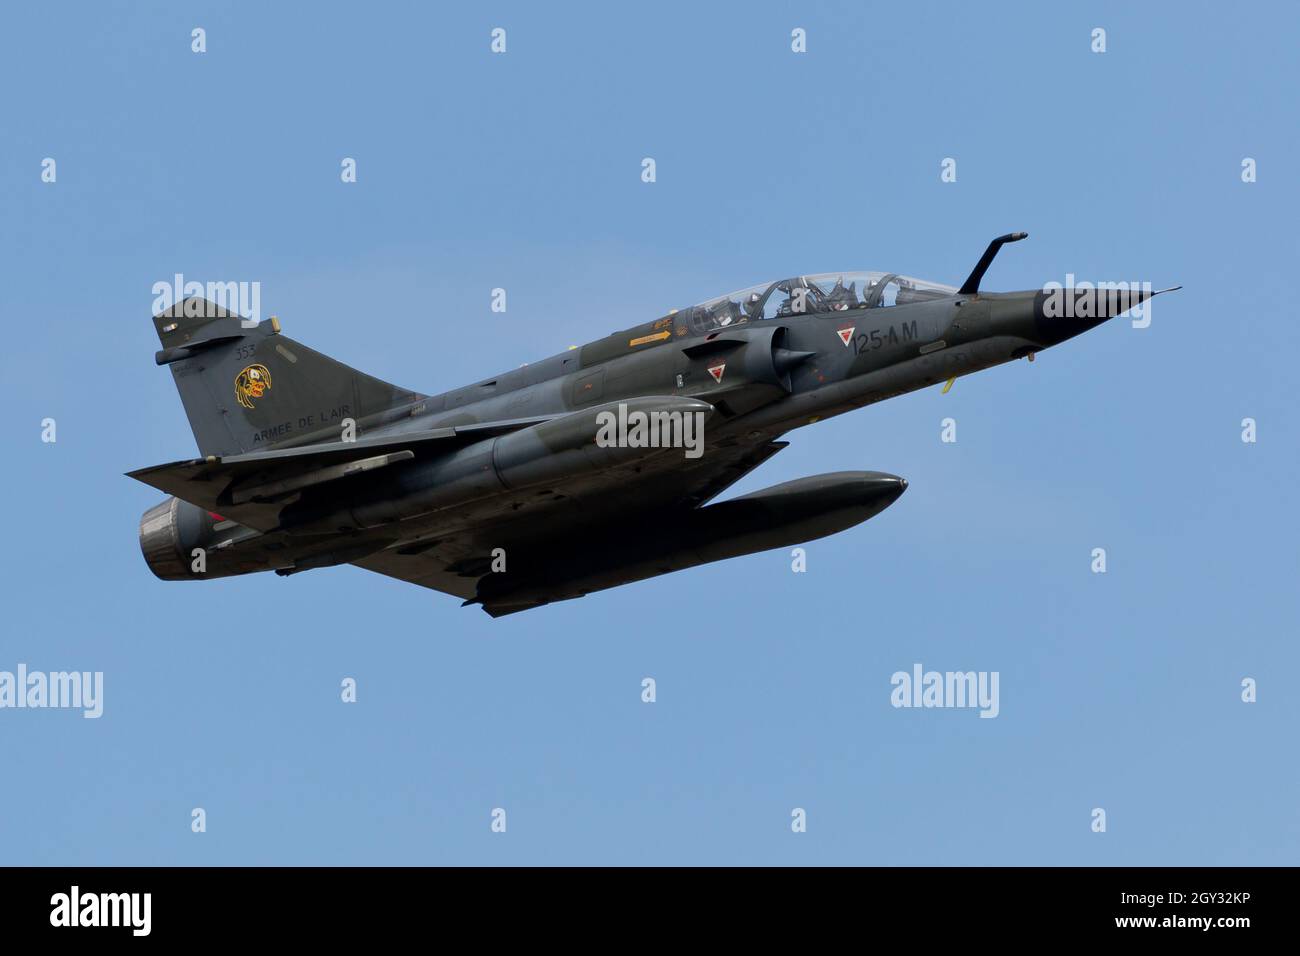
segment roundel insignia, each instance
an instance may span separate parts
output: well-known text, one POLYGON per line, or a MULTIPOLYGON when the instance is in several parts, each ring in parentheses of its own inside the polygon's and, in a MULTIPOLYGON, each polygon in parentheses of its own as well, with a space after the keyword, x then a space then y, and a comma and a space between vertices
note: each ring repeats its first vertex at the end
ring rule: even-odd
POLYGON ((254 409, 255 400, 262 398, 266 392, 271 389, 271 378, 268 370, 264 364, 253 364, 246 367, 235 377, 235 395, 240 405, 249 409, 254 409))
POLYGON ((708 367, 707 372, 714 378, 717 383, 721 383, 726 366, 724 362, 714 366, 708 367))
POLYGON ((837 329, 837 333, 845 347, 849 346, 852 340, 853 335, 856 327, 850 326, 848 327, 837 329))

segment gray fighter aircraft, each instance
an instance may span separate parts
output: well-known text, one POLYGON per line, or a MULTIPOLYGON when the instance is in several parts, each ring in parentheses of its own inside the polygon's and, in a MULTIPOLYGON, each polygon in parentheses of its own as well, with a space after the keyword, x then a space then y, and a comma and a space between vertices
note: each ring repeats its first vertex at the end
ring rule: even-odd
POLYGON ((141 517, 140 542, 147 565, 162 580, 193 580, 272 570, 281 575, 346 563, 456 596, 496 617, 717 560, 805 542, 855 526, 890 506, 908 486, 904 478, 869 470, 802 478, 716 504, 708 502, 787 445, 780 436, 805 424, 1034 353, 1086 331, 1158 294, 1147 290, 980 292, 980 282, 1002 244, 1025 238, 1018 232, 994 240, 960 288, 884 273, 808 275, 767 283, 688 308, 501 375, 432 397, 369 377, 282 335, 276 318, 252 326, 208 300, 192 297, 153 318, 162 346, 154 360, 170 367, 202 456, 129 473, 171 496, 141 517))

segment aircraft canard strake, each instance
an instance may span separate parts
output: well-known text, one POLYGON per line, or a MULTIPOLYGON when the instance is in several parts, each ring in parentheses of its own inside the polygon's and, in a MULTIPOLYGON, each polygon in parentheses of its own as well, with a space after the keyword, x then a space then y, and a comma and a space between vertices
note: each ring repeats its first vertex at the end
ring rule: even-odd
POLYGON ((1025 237, 1021 232, 996 239, 959 288, 888 273, 828 273, 774 281, 694 306, 484 381, 432 396, 399 388, 337 362, 280 333, 276 319, 252 325, 207 300, 192 297, 153 318, 162 347, 154 359, 171 370, 202 456, 129 473, 171 496, 141 517, 140 542, 148 567, 163 580, 193 580, 272 570, 281 575, 346 563, 457 596, 498 616, 721 559, 804 542, 855 526, 891 505, 908 486, 903 478, 875 471, 842 472, 800 479, 720 503, 708 502, 785 446, 779 438, 799 426, 1050 348, 1158 294, 1134 288, 1079 309, 1051 307, 1048 290, 982 293, 980 282, 1001 245, 1025 237), (600 441, 601 428, 638 417, 703 427, 694 453, 637 440, 600 441))

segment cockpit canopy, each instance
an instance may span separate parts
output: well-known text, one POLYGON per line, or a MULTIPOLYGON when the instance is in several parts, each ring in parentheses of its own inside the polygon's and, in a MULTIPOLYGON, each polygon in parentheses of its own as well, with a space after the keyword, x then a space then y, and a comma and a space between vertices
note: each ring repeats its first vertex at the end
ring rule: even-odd
POLYGON ((912 304, 957 295, 958 288, 899 275, 879 272, 831 273, 803 276, 762 284, 711 300, 684 311, 694 332, 704 332, 752 321, 803 315, 912 304))

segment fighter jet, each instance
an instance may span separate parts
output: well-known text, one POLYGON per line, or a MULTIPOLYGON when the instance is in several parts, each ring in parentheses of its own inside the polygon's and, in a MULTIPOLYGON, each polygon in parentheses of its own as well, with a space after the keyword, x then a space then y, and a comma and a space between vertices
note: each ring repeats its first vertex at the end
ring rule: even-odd
POLYGON ((1147 286, 1086 297, 1081 288, 982 293, 979 283, 1003 244, 1026 238, 1016 232, 994 240, 960 288, 880 271, 807 275, 770 282, 697 305, 453 391, 431 396, 393 386, 329 358, 282 334, 277 318, 254 324, 202 297, 190 297, 153 318, 162 347, 154 361, 170 368, 202 457, 132 471, 129 475, 171 496, 143 514, 138 538, 148 567, 163 580, 198 580, 265 571, 286 575, 345 563, 456 596, 496 617, 727 558, 803 543, 850 528, 882 512, 908 488, 905 478, 878 471, 840 472, 799 479, 714 504, 717 495, 787 446, 782 435, 835 415, 1035 353, 1086 331, 1158 294, 1147 286))

